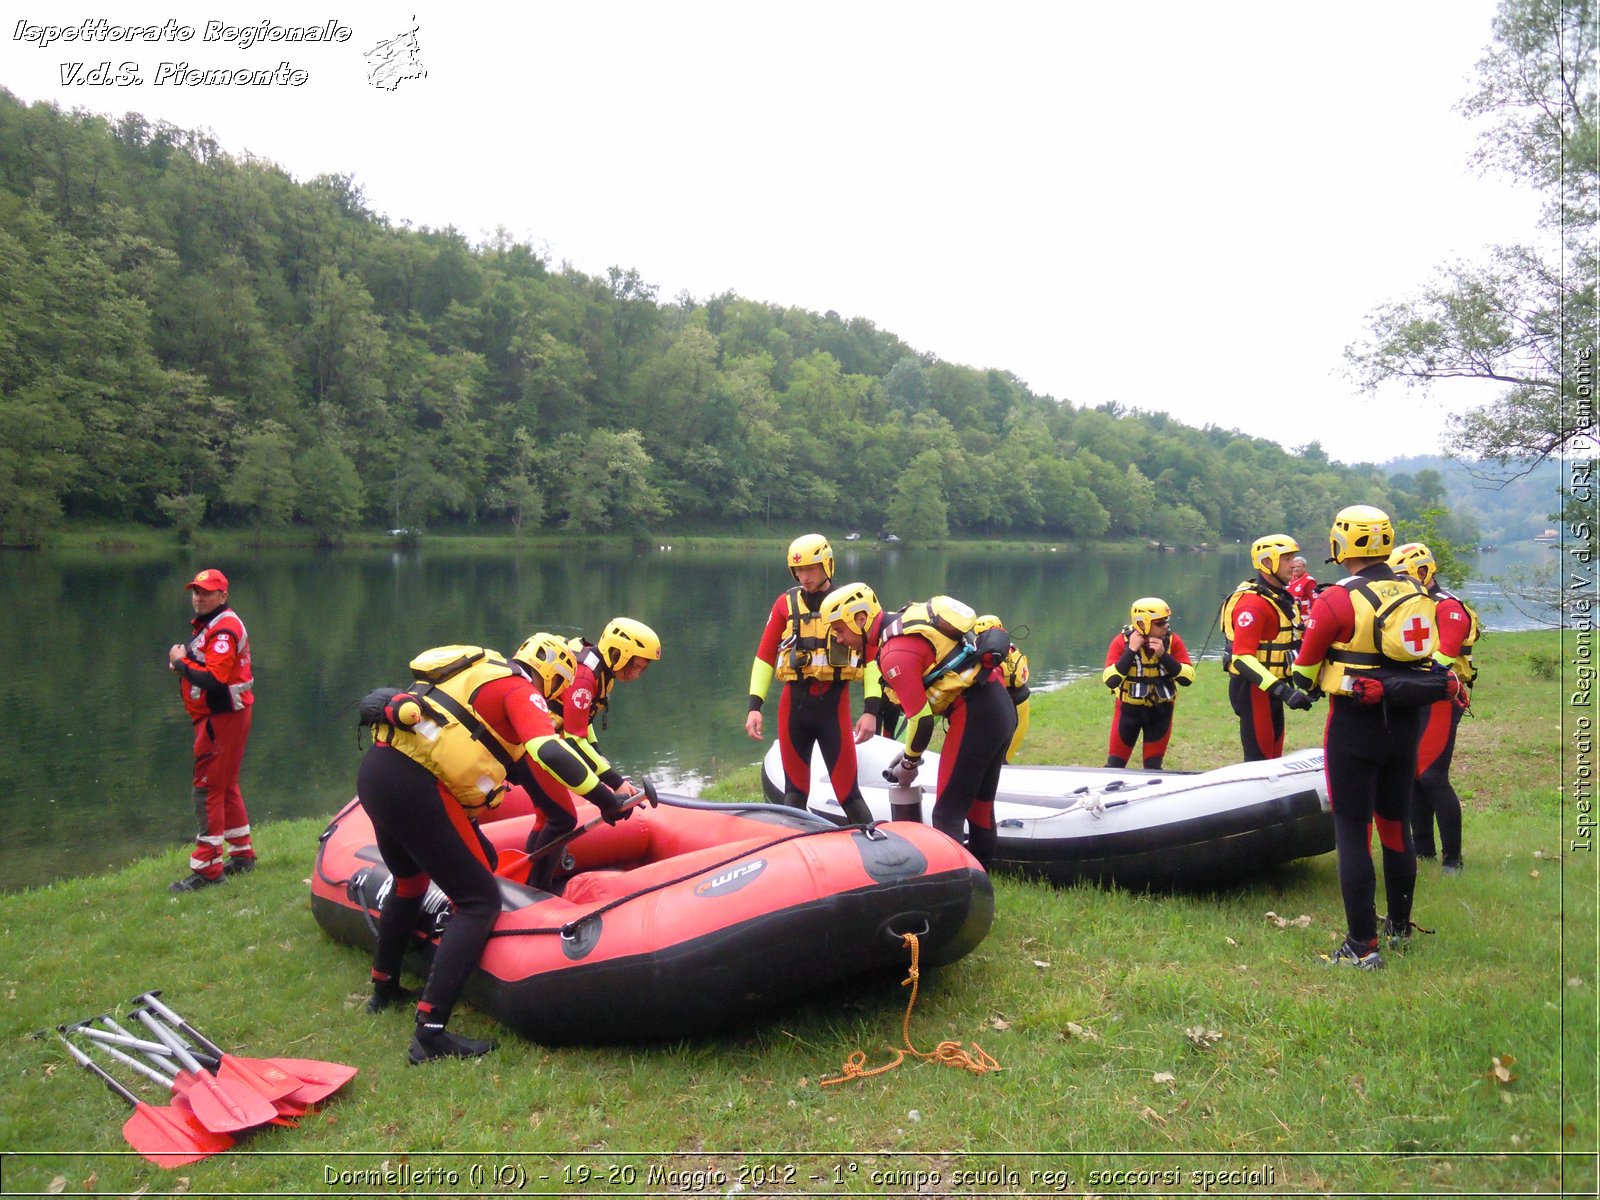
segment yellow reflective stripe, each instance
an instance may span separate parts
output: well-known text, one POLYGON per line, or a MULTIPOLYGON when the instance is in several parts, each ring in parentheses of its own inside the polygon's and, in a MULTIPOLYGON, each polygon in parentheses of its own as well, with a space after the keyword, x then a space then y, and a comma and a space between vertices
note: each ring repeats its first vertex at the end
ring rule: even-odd
POLYGON ((773 666, 756 657, 751 672, 748 693, 764 700, 766 696, 774 674, 773 666))

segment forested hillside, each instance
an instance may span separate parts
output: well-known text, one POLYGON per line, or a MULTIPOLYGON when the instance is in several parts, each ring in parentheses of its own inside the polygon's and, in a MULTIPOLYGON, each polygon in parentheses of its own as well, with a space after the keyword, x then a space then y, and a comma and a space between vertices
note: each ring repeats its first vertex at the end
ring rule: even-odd
POLYGON ((871 324, 732 295, 665 300, 631 269, 596 277, 553 264, 505 235, 474 246, 455 229, 414 229, 369 211, 351 176, 297 182, 273 163, 231 155, 204 133, 23 103, 0 89, 0 543, 37 544, 64 517, 178 524, 295 525, 326 541, 356 526, 484 526, 581 532, 737 528, 780 516, 785 527, 891 529, 910 541, 976 534, 1059 538, 1146 537, 1177 544, 1252 537, 1272 529, 1321 538, 1331 512, 1350 501, 1388 503, 1403 517, 1416 497, 1391 491, 1376 468, 1333 465, 1315 444, 1299 453, 1222 428, 1188 428, 1161 413, 1163 382, 1134 411, 1037 395, 1011 374, 941 362, 871 324))

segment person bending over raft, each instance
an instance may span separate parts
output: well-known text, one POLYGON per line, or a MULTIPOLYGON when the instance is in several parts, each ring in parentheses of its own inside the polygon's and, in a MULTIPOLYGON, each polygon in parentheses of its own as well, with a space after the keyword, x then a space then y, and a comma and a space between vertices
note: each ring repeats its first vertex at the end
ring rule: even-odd
POLYGON ((415 1017, 408 1062, 415 1065, 441 1057, 476 1057, 494 1049, 495 1041, 455 1036, 445 1028, 501 909, 493 849, 477 828, 476 818, 499 803, 508 777, 521 784, 553 820, 537 773, 547 773, 595 803, 608 815, 627 815, 621 801, 556 734, 545 696, 572 677, 575 662, 564 640, 536 633, 509 659, 479 646, 446 646, 427 651, 410 664, 419 683, 392 698, 373 727, 373 740, 358 769, 357 795, 372 822, 380 852, 394 879, 379 915, 369 1011, 377 1012, 410 998, 397 980, 431 879, 451 901, 455 912, 441 935, 415 1017))

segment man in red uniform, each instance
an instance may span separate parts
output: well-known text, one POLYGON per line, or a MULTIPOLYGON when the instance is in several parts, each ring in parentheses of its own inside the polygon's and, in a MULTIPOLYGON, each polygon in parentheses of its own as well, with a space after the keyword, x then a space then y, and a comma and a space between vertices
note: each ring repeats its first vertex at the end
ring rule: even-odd
POLYGON ((1302 710, 1311 707, 1310 697, 1287 682, 1300 639, 1301 625, 1297 604, 1286 585, 1296 560, 1288 557, 1301 548, 1289 535, 1275 534, 1259 538, 1250 549, 1256 576, 1241 583, 1223 604, 1221 622, 1224 640, 1223 666, 1229 675, 1229 701, 1238 720, 1244 762, 1282 757, 1284 738, 1284 706, 1302 710))
POLYGON ((835 561, 830 545, 821 534, 805 534, 791 542, 786 562, 797 585, 779 595, 768 615, 752 667, 745 729, 752 739, 762 740, 764 727, 762 706, 774 675, 785 684, 779 700, 777 735, 785 778, 785 804, 804 809, 809 795, 813 747, 820 748, 838 802, 851 824, 868 824, 872 818, 858 784, 855 745, 875 731, 878 699, 870 698, 860 719, 851 727, 849 681, 865 677, 865 664, 859 653, 840 655, 831 643, 820 610, 832 590, 835 561))
POLYGON ((256 861, 247 811, 238 781, 252 720, 254 697, 249 638, 241 621, 228 604, 228 579, 219 569, 204 569, 187 584, 194 615, 190 640, 169 647, 169 669, 179 676, 182 701, 194 727, 193 801, 198 825, 197 839, 189 862, 190 874, 169 886, 172 892, 186 893, 225 881, 229 876, 253 869, 256 861), (228 847, 227 862, 223 861, 223 845, 228 847))
POLYGON ((1324 736, 1325 773, 1334 822, 1338 875, 1346 917, 1347 937, 1327 961, 1366 970, 1382 968, 1369 827, 1377 827, 1388 908, 1382 927, 1392 949, 1402 949, 1409 942, 1417 861, 1406 823, 1426 706, 1454 691, 1455 676, 1435 667, 1430 656, 1435 646, 1434 603, 1417 581, 1396 574, 1387 562, 1395 541, 1389 515, 1373 506, 1355 504, 1339 511, 1330 530, 1330 560, 1353 573, 1317 593, 1294 668, 1294 681, 1326 692, 1331 706, 1324 736))
POLYGON ((1132 754, 1134 743, 1143 737, 1142 764, 1146 770, 1160 770, 1171 735, 1177 686, 1191 686, 1195 672, 1182 637, 1170 631, 1171 607, 1159 597, 1141 597, 1130 606, 1130 622, 1110 641, 1102 681, 1116 696, 1106 766, 1116 768, 1125 766, 1132 754))
POLYGON ((883 681, 907 716, 904 751, 884 774, 889 781, 908 787, 915 779, 925 752, 941 716, 947 723, 931 820, 934 827, 965 846, 987 869, 996 848, 994 802, 1002 767, 1017 726, 1017 708, 1001 675, 1000 664, 1009 653, 1010 637, 998 623, 976 634, 977 613, 952 597, 938 596, 885 615, 873 591, 861 582, 835 589, 820 609, 832 637, 879 667, 883 681))
POLYGON ((1429 707, 1418 751, 1417 771, 1410 809, 1410 825, 1418 858, 1433 859, 1442 848, 1441 871, 1447 875, 1459 874, 1463 867, 1461 803, 1448 777, 1458 728, 1470 700, 1470 690, 1477 676, 1471 653, 1479 632, 1478 615, 1460 598, 1439 585, 1436 559, 1424 543, 1408 543, 1397 548, 1389 558, 1390 567, 1411 576, 1424 586, 1435 600, 1438 645, 1433 658, 1442 666, 1454 670, 1463 687, 1458 698, 1438 701, 1429 707), (1435 818, 1439 829, 1437 849, 1434 834, 1435 818))
POLYGON ((1318 587, 1317 581, 1309 573, 1305 559, 1301 557, 1295 557, 1291 562, 1291 570, 1286 588, 1297 604, 1302 625, 1309 615, 1311 604, 1318 587))

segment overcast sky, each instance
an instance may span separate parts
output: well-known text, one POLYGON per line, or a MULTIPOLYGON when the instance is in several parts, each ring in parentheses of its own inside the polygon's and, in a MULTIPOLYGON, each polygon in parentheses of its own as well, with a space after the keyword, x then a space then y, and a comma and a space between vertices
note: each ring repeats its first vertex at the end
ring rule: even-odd
POLYGON ((1456 109, 1490 36, 1493 0, 1361 0, 1344 6, 1151 0, 1144 4, 876 2, 785 4, 571 0, 493 6, 378 3, 82 6, 20 2, 0 29, 0 81, 21 98, 210 129, 227 151, 274 160, 302 181, 324 172, 353 174, 371 208, 396 222, 456 228, 477 243, 498 226, 586 272, 632 266, 667 299, 732 292, 758 300, 863 318, 946 361, 1012 371, 1037 392, 1089 406, 1111 401, 1274 438, 1292 448, 1318 438, 1333 457, 1352 462, 1438 451, 1445 409, 1492 398, 1464 383, 1428 396, 1400 389, 1365 398, 1342 375, 1344 346, 1363 337, 1367 312, 1416 289, 1439 264, 1533 236, 1537 199, 1469 166, 1476 134, 1456 109), (52 43, 27 26, 75 25, 104 16, 120 25, 172 22, 195 27, 191 42, 52 43), (230 9, 252 24, 349 26, 344 43, 206 41, 207 23, 230 9), (304 71, 305 82, 245 88, 156 82, 165 62, 204 68, 304 71), (367 51, 414 28, 422 76, 373 78, 367 51), (135 64, 140 84, 63 84, 74 63, 135 64))

